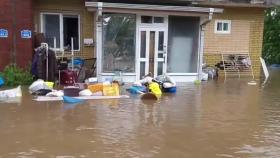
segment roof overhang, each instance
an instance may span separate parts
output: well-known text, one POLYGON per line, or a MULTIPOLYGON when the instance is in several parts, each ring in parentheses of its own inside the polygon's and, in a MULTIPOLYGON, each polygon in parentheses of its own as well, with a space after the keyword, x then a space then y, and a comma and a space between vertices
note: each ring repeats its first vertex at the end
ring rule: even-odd
POLYGON ((129 13, 153 13, 157 15, 159 14, 162 15, 179 15, 194 16, 198 16, 207 15, 210 13, 223 13, 223 9, 217 8, 202 7, 182 6, 178 6, 160 5, 140 4, 116 3, 96 2, 85 2, 85 6, 87 7, 89 11, 95 11, 99 9, 97 8, 102 8, 102 12, 108 12, 129 13))

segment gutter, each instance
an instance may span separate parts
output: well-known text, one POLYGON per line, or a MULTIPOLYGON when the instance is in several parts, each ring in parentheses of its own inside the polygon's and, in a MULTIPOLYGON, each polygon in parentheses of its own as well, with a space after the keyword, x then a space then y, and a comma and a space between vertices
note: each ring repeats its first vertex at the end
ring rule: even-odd
MULTIPOLYGON (((184 6, 179 6, 161 5, 142 4, 136 4, 120 3, 116 3, 98 2, 85 2, 85 6, 89 8, 98 8, 99 5, 100 7, 100 3, 102 3, 102 7, 105 11, 105 9, 111 10, 110 9, 132 10, 154 11, 160 11, 179 12, 186 12, 191 13, 189 12, 198 13, 209 13, 209 7, 202 7, 184 6)), ((210 12, 211 11, 214 13, 222 13, 223 11, 223 9, 215 8, 210 8, 210 12)))
POLYGON ((210 8, 209 12, 208 19, 204 19, 200 24, 200 37, 199 41, 200 39, 199 46, 199 59, 198 63, 199 61, 198 70, 198 80, 202 81, 202 66, 203 62, 204 50, 204 44, 205 30, 205 26, 209 23, 210 23, 213 18, 213 15, 215 10, 214 8, 210 8))

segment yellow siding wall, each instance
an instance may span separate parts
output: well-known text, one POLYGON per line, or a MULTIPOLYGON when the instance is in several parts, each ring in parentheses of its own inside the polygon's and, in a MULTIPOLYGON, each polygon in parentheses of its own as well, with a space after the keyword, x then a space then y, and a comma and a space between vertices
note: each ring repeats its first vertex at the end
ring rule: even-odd
POLYGON ((34 17, 35 31, 38 32, 40 31, 40 13, 43 12, 65 13, 76 13, 80 15, 81 39, 81 48, 80 52, 76 52, 75 54, 76 56, 80 56, 84 58, 90 58, 95 57, 94 48, 95 47, 85 47, 83 44, 83 39, 86 38, 93 38, 94 40, 94 17, 93 12, 91 12, 87 11, 85 5, 84 0, 37 0, 35 1, 34 2, 34 17))
POLYGON ((221 60, 221 53, 230 52, 234 52, 238 53, 249 52, 252 62, 255 76, 260 76, 260 63, 259 58, 262 53, 263 32, 264 22, 264 9, 258 8, 225 8, 224 13, 220 14, 216 14, 213 19, 206 27, 205 38, 204 57, 208 65, 214 66, 218 62, 221 60), (231 20, 231 34, 215 34, 214 31, 215 20, 231 20))

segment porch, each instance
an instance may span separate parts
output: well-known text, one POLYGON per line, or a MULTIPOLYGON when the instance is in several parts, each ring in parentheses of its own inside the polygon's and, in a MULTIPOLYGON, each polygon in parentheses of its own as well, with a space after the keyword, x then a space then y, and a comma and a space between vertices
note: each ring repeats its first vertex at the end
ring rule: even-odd
POLYGON ((121 71, 125 82, 133 82, 140 79, 143 76, 149 73, 155 77, 159 75, 166 74, 172 77, 176 82, 189 82, 200 78, 203 52, 204 29, 204 25, 211 20, 214 13, 222 13, 222 9, 196 7, 156 5, 138 4, 116 3, 90 2, 86 2, 87 11, 93 12, 96 20, 96 41, 97 69, 97 76, 100 81, 112 78, 114 75, 114 71, 121 71))
POLYGON ((133 82, 150 73, 156 76, 166 74, 172 77, 178 82, 186 82, 193 81, 200 78, 203 53, 205 25, 212 19, 213 14, 223 13, 223 9, 174 5, 159 5, 97 2, 88 2, 78 5, 73 1, 69 1, 68 5, 62 6, 62 10, 57 10, 55 3, 40 1, 35 6, 35 25, 38 32, 43 32, 48 38, 48 42, 51 48, 55 49, 57 53, 61 52, 65 54, 69 54, 69 47, 71 47, 71 38, 73 38, 73 44, 74 52, 73 56, 85 58, 96 58, 96 74, 100 82, 112 78, 116 71, 121 71, 124 82, 133 82))

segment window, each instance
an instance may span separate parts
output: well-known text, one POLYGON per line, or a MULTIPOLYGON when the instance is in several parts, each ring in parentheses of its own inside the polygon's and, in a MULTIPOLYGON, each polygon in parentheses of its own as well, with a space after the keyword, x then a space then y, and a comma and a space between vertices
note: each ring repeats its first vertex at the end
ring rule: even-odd
POLYGON ((154 23, 164 23, 164 17, 154 17, 154 23))
POLYGON ((128 73, 135 73, 135 57, 136 49, 135 51, 136 29, 136 16, 132 14, 111 14, 103 14, 103 32, 102 30, 103 38, 103 42, 102 65, 102 72, 107 73, 112 73, 115 71, 122 71, 128 73))
POLYGON ((79 15, 66 14, 52 13, 42 13, 41 16, 41 30, 44 34, 47 42, 51 48, 55 48, 62 50, 71 50, 71 38, 73 38, 73 44, 74 50, 79 51, 80 49, 80 27, 79 23, 80 23, 79 15), (56 43, 54 44, 55 39, 56 43))
POLYGON ((146 24, 147 24, 158 23, 156 24, 164 23, 164 17, 160 17, 146 16, 141 16, 141 23, 146 24))
POLYGON ((231 21, 229 20, 216 20, 215 23, 215 33, 220 34, 230 34, 231 32, 231 21))
POLYGON ((198 46, 199 29, 199 18, 195 17, 171 16, 169 16, 169 25, 168 44, 169 48, 168 46, 167 71, 169 73, 195 73, 197 72, 198 60, 198 54, 197 50, 198 46))
POLYGON ((153 17, 151 16, 141 16, 141 23, 151 23, 149 24, 153 23, 153 17))

